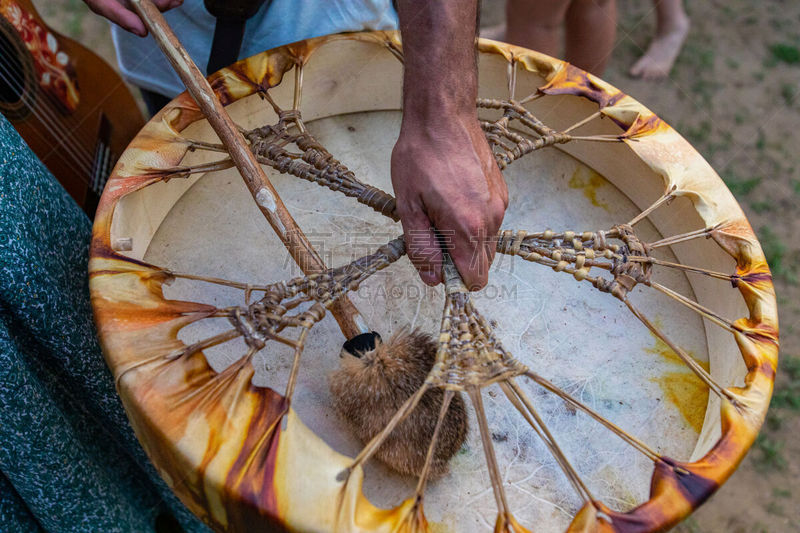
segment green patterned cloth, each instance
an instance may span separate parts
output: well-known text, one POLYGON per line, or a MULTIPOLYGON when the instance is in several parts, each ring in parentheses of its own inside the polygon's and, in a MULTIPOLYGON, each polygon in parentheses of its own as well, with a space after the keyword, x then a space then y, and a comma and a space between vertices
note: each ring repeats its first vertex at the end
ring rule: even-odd
POLYGON ((114 387, 113 379, 104 362, 94 328, 88 294, 87 263, 91 228, 90 221, 21 139, 11 125, 0 114, 0 532, 35 531, 130 532, 207 531, 205 527, 184 508, 158 476, 133 435, 114 387))

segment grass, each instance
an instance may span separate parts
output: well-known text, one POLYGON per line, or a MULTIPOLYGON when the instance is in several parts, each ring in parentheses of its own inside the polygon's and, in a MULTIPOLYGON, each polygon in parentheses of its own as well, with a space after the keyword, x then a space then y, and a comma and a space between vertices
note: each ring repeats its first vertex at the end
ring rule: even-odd
POLYGON ((757 134, 755 146, 758 151, 763 151, 766 147, 766 140, 765 135, 763 129, 759 128, 757 134))
POLYGON ((796 411, 800 411, 800 357, 784 356, 779 362, 780 371, 788 378, 788 383, 779 383, 774 392, 771 404, 772 407, 782 409, 790 409, 796 411))
POLYGON ((705 143, 709 138, 712 132, 712 126, 711 122, 707 120, 703 120, 696 126, 690 126, 685 129, 685 135, 691 144, 695 145, 705 143))
POLYGON ((758 214, 763 214, 767 212, 774 207, 774 203, 767 201, 756 201, 750 203, 750 206, 753 211, 758 214))
POLYGON ((785 516, 785 512, 782 506, 778 502, 772 501, 767 504, 766 509, 771 514, 782 517, 785 516))
POLYGON ((763 226, 759 233, 759 240, 771 270, 774 276, 782 278, 792 284, 797 283, 796 269, 796 265, 790 264, 787 260, 787 247, 781 238, 768 226, 763 226))
POLYGON ((757 16, 753 15, 750 15, 745 18, 742 21, 744 25, 752 26, 757 24, 759 20, 757 16))
POLYGON ((791 494, 791 490, 778 487, 774 487, 772 491, 772 493, 773 497, 778 498, 790 498, 792 493, 791 494))
POLYGON ((744 179, 740 178, 732 170, 723 172, 722 175, 723 180, 734 195, 738 197, 745 196, 751 192, 761 183, 762 179, 761 177, 756 177, 744 179))
POLYGON ((787 107, 791 107, 794 103, 796 99, 797 88, 795 84, 789 83, 783 83, 781 86, 781 95, 787 107))
MULTIPOLYGON (((767 432, 781 431, 784 418, 783 410, 800 411, 800 357, 794 356, 784 356, 779 362, 779 377, 772 398, 769 411, 766 420, 766 431, 759 434, 753 446, 756 451, 754 459, 756 466, 764 470, 785 468, 787 463, 782 454, 783 443, 769 436, 767 432)), ((790 490, 775 487, 773 491, 773 497, 789 498, 792 494, 790 490)))
POLYGON ((770 431, 779 431, 783 427, 784 417, 779 414, 776 408, 772 410, 768 411, 765 421, 766 428, 770 431))
POLYGON ((756 456, 754 458, 756 466, 764 470, 781 469, 787 466, 786 460, 782 454, 783 443, 773 439, 762 432, 757 436, 753 446, 756 452, 756 456))
POLYGON ((800 49, 796 46, 786 43, 776 43, 769 46, 769 50, 773 59, 777 61, 789 64, 800 64, 800 49))
POLYGON ((695 519, 695 518, 690 516, 682 523, 675 529, 675 533, 703 533, 703 531, 695 519))

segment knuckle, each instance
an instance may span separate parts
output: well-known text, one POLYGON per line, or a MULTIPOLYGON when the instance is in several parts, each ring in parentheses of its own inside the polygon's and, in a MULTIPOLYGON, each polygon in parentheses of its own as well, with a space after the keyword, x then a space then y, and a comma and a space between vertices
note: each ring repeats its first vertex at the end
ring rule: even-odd
POLYGON ((485 232, 485 225, 482 218, 474 214, 466 215, 461 222, 463 232, 467 234, 468 237, 473 238, 479 237, 481 233, 485 232))
POLYGON ((402 222, 410 228, 418 224, 418 219, 422 212, 413 203, 397 201, 396 210, 402 222))
POLYGON ((508 208, 509 202, 509 195, 507 190, 508 189, 504 190, 502 196, 501 195, 502 205, 502 210, 504 211, 508 208))
POLYGON ((487 280, 481 277, 477 277, 468 282, 467 281, 467 286, 468 290, 474 292, 483 289, 487 284, 487 280))

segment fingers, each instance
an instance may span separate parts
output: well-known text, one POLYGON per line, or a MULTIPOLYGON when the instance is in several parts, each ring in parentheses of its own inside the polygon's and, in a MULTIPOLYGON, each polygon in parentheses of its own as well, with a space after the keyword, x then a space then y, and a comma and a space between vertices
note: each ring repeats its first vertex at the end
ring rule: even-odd
POLYGON ((409 256, 426 285, 434 285, 444 280, 441 271, 441 249, 447 250, 468 289, 472 291, 484 288, 488 282, 488 273, 496 253, 496 235, 501 226, 508 201, 508 192, 499 170, 497 170, 500 182, 495 182, 497 192, 485 203, 467 207, 460 202, 451 203, 445 207, 425 204, 413 209, 400 210, 409 256))
POLYGON ((434 230, 428 218, 420 208, 411 208, 400 214, 404 233, 407 253, 410 260, 417 270, 423 282, 430 286, 434 286, 442 281, 442 257, 441 248, 434 230))
POLYGON ((477 242, 474 236, 464 241, 466 239, 456 239, 450 251, 451 256, 455 265, 465 284, 470 291, 478 290, 486 286, 488 279, 488 270, 494 255, 489 256, 484 242, 477 242))
MULTIPOLYGON (((141 37, 145 37, 148 33, 144 24, 137 14, 129 7, 127 3, 124 4, 117 0, 84 0, 88 7, 95 13, 106 18, 124 29, 141 37)), ((160 11, 164 11, 181 6, 184 0, 151 0, 160 11)))
POLYGON ((466 225, 451 231, 445 230, 441 232, 451 236, 446 245, 455 265, 468 289, 472 291, 484 288, 488 281, 489 268, 494 258, 494 236, 496 231, 489 226, 476 222, 471 225, 468 220, 466 225))
POLYGON ((115 0, 84 0, 91 10, 97 14, 104 17, 128 31, 142 37, 147 36, 147 31, 143 23, 135 13, 115 0))
POLYGON ((427 130, 419 131, 405 122, 392 154, 392 181, 397 197, 397 208, 406 236, 407 251, 424 282, 431 285, 441 282, 442 248, 447 250, 464 282, 471 291, 483 288, 487 285, 489 267, 495 255, 496 243, 495 239, 508 203, 508 190, 484 136, 476 122, 469 120, 458 124, 446 134, 431 136, 427 130))
POLYGON ((488 203, 483 205, 481 211, 466 212, 461 214, 457 220, 436 220, 436 228, 443 227, 450 230, 453 235, 452 245, 449 249, 454 262, 468 289, 472 291, 484 288, 488 281, 488 273, 496 253, 497 234, 501 226, 508 203, 508 193, 498 169, 500 180, 499 185, 500 191, 488 203))
POLYGON ((156 7, 158 7, 161 12, 181 6, 184 0, 151 0, 156 7))

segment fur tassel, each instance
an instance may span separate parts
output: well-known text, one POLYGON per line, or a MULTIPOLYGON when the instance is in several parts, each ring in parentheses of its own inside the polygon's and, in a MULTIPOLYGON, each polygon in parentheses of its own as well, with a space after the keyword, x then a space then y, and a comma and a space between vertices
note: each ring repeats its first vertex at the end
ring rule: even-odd
MULTIPOLYGON (((404 329, 394 334, 388 342, 377 341, 375 349, 357 354, 342 350, 340 368, 330 375, 330 385, 335 408, 362 442, 366 443, 386 426, 391 418, 408 398, 422 386, 435 361, 436 344, 430 336, 418 330, 411 331, 404 329)), ((375 457, 397 472, 409 475, 420 475, 442 404, 444 390, 436 388, 426 392, 417 407, 388 437, 377 451, 375 457)), ((467 410, 462 395, 457 392, 451 402, 440 431, 431 466, 429 478, 434 479, 446 474, 448 462, 464 443, 468 430, 467 410)))

